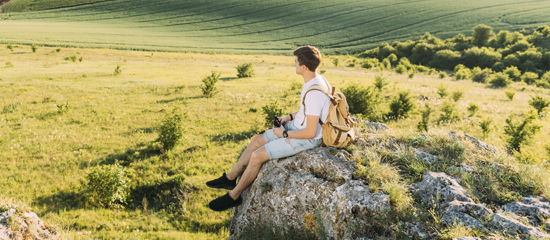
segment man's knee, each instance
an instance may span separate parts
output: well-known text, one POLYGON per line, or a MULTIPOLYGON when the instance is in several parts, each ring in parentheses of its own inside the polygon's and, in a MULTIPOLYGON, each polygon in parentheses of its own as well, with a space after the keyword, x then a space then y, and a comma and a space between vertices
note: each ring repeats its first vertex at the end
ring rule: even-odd
POLYGON ((265 145, 266 142, 262 134, 256 134, 258 135, 253 136, 251 140, 251 142, 254 146, 259 147, 265 145))
POLYGON ((260 166, 268 160, 269 160, 269 158, 263 148, 260 148, 252 153, 250 158, 250 162, 249 164, 257 166, 260 165, 260 166))

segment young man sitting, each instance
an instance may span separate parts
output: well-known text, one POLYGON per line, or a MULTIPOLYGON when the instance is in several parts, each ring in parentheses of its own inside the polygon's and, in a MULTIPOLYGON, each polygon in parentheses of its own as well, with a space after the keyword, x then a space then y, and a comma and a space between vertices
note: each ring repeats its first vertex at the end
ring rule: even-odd
POLYGON ((310 46, 305 46, 294 50, 296 74, 301 75, 304 81, 300 99, 300 107, 298 111, 280 118, 281 122, 281 127, 269 129, 262 134, 253 136, 249 144, 229 173, 224 173, 221 177, 207 182, 206 185, 213 188, 224 188, 232 191, 209 202, 209 208, 216 211, 222 211, 239 205, 242 201, 241 194, 256 178, 263 164, 271 159, 277 159, 291 156, 305 150, 319 146, 322 142, 322 129, 319 119, 324 123, 327 117, 330 104, 330 98, 320 91, 316 90, 307 93, 305 101, 305 114, 302 100, 307 89, 314 85, 320 85, 325 91, 329 92, 328 82, 317 71, 321 61, 321 54, 317 48, 310 46), (240 179, 237 184, 236 180, 240 175, 240 179))

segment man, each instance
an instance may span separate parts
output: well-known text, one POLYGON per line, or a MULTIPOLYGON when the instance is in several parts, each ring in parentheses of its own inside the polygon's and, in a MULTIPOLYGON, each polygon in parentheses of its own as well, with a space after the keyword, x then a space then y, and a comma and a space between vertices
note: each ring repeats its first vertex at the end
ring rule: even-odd
POLYGON ((296 74, 301 75, 304 80, 300 101, 300 107, 298 111, 280 118, 282 127, 273 128, 252 137, 249 144, 229 173, 206 183, 208 187, 229 189, 230 192, 211 201, 208 206, 214 211, 222 211, 238 205, 242 202, 241 194, 255 179, 264 163, 271 159, 276 159, 291 156, 299 152, 319 146, 322 142, 322 129, 319 120, 326 121, 330 104, 330 98, 320 91, 314 90, 307 93, 305 100, 305 114, 302 100, 307 89, 314 85, 320 85, 325 91, 329 92, 328 82, 317 71, 321 61, 321 54, 317 48, 310 46, 305 46, 294 50, 296 74), (236 181, 237 176, 241 176, 237 185, 236 181))

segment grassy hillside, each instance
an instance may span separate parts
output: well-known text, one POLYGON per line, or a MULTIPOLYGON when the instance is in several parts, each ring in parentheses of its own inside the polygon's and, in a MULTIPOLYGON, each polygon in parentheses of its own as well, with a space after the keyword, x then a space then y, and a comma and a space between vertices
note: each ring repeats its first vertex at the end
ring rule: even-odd
MULTIPOLYGON (((0 45, 0 126, 0 157, 2 164, 0 171, 0 198, 13 199, 31 207, 44 220, 57 226, 69 239, 219 239, 228 237, 227 226, 232 213, 228 211, 220 213, 207 210, 206 203, 224 192, 205 188, 204 182, 220 174, 234 163, 251 136, 262 128, 264 119, 261 107, 274 102, 286 112, 297 109, 299 90, 303 80, 294 74, 292 57, 259 55, 217 55, 182 53, 154 53, 112 50, 38 47, 34 54, 28 46, 14 46, 13 52, 0 45), (95 208, 81 202, 82 181, 94 166, 116 162, 124 166, 131 177, 131 186, 137 187, 174 176, 183 176, 187 191, 182 204, 182 212, 175 214, 165 210, 154 209, 152 203, 148 207, 128 207, 124 209, 95 208), (186 115, 183 125, 183 139, 174 149, 163 155, 152 149, 161 122, 172 110, 186 115), (212 98, 202 97, 200 82, 211 71, 220 71, 222 80, 216 83, 221 92, 212 98), (237 80, 235 66, 247 62, 253 63, 256 76, 237 80), (118 65, 121 70, 119 74, 115 74, 118 65)), ((322 67, 328 79, 340 89, 354 83, 364 87, 373 85, 375 76, 384 75, 389 85, 384 88, 383 99, 392 99, 399 91, 409 91, 416 107, 409 118, 387 122, 394 131, 403 134, 415 132, 423 104, 429 104, 433 107, 432 122, 442 113, 441 106, 452 97, 442 98, 438 93, 443 85, 450 95, 462 92, 455 105, 461 120, 451 124, 431 125, 430 132, 458 129, 483 139, 479 125, 480 121, 488 118, 492 119, 491 130, 484 140, 500 147, 506 146, 503 130, 506 118, 511 114, 526 112, 530 107, 528 103, 532 96, 550 97, 550 90, 514 83, 505 90, 488 88, 484 84, 426 75, 419 73, 410 79, 405 75, 356 67, 344 67, 351 59, 339 57, 340 66, 333 66, 335 56, 327 59, 322 67), (470 103, 477 103, 479 110, 475 116, 469 117, 466 109, 470 103), (513 101, 507 99, 505 91, 516 91, 513 101)), ((547 116, 537 121, 542 127, 530 144, 522 149, 538 166, 542 166, 547 158, 545 147, 550 145, 550 127, 547 116)), ((388 111, 388 104, 384 102, 381 111, 388 111)))
POLYGON ((480 23, 492 26, 497 30, 517 30, 550 23, 550 1, 534 1, 492 0, 486 1, 418 0, 414 1, 376 0, 363 1, 351 0, 328 0, 310 1, 288 0, 283 1, 231 0, 216 1, 212 0, 170 0, 166 1, 122 0, 97 1, 87 0, 62 0, 50 1, 28 0, 13 0, 5 6, 6 13, 0 15, 0 40, 4 43, 44 44, 62 46, 96 47, 180 51, 258 53, 286 53, 296 45, 310 44, 322 47, 327 53, 356 52, 375 46, 381 42, 414 38, 427 31, 441 37, 447 37, 461 32, 468 33, 473 26, 480 23))

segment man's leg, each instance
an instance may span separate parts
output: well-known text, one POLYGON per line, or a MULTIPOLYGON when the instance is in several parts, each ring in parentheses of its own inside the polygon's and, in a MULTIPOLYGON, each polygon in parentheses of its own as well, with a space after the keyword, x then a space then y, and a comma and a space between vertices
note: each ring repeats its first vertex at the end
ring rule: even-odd
POLYGON ((243 152, 239 158, 238 162, 233 166, 230 172, 226 175, 229 180, 234 180, 234 179, 242 174, 245 168, 248 164, 252 154, 255 151, 266 144, 266 140, 265 140, 263 135, 261 134, 257 134, 251 138, 251 140, 244 152, 243 152))
POLYGON ((251 154, 249 164, 248 164, 237 185, 229 194, 233 199, 237 199, 240 195, 256 178, 263 164, 269 160, 269 156, 267 152, 264 147, 260 147, 260 148, 256 150, 251 154))

